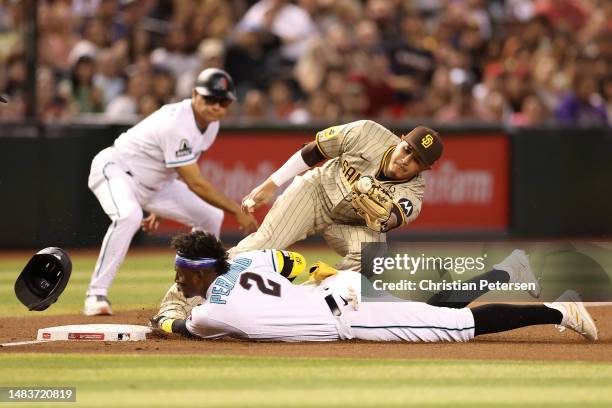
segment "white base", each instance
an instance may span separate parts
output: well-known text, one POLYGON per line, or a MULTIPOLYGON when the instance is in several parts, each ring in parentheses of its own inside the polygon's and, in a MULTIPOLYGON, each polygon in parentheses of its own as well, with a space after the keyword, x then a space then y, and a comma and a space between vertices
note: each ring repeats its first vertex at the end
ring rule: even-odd
POLYGON ((51 327, 38 330, 37 340, 50 341, 142 341, 146 340, 146 333, 150 332, 152 328, 145 326, 117 324, 85 324, 83 325, 72 325, 51 327))

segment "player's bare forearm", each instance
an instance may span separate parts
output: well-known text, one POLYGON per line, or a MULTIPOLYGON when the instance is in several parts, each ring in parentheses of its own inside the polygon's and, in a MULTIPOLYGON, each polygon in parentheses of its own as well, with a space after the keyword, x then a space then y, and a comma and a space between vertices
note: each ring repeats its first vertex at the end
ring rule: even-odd
POLYGON ((198 166, 195 163, 193 164, 177 168, 177 172, 192 191, 205 201, 214 206, 233 214, 241 229, 246 235, 256 231, 258 227, 258 221, 250 214, 245 214, 241 212, 240 205, 224 195, 211 183, 205 179, 201 174, 198 166))
POLYGON ((190 165, 177 168, 178 173, 189 188, 192 191, 202 199, 208 203, 216 207, 224 210, 233 214, 236 214, 240 213, 240 206, 235 202, 227 197, 222 193, 211 183, 202 176, 196 163, 190 165))
POLYGON ((215 185, 204 179, 202 179, 190 185, 188 184, 189 188, 202 199, 210 204, 233 214, 238 214, 240 211, 240 206, 235 202, 227 197, 213 186, 215 185))
POLYGON ((202 178, 202 179, 195 181, 191 184, 188 183, 188 187, 196 194, 205 201, 214 206, 230 213, 235 214, 240 213, 240 206, 232 200, 228 198, 222 193, 210 182, 202 178))

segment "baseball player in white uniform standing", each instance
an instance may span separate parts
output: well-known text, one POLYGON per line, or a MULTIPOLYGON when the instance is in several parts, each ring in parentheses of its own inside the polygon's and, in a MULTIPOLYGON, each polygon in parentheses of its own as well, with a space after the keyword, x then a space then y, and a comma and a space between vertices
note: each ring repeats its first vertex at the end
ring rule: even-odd
POLYGON ((128 130, 115 140, 114 145, 103 150, 93 159, 88 184, 112 222, 104 238, 100 253, 88 288, 84 311, 84 315, 99 315, 112 314, 107 294, 118 269, 123 261, 133 237, 141 226, 149 227, 157 222, 156 215, 175 220, 198 230, 205 230, 218 237, 225 210, 234 215, 244 232, 251 233, 257 229, 257 221, 251 216, 241 212, 240 205, 227 197, 202 176, 197 161, 202 151, 206 151, 213 143, 219 130, 219 120, 225 116, 228 107, 236 98, 232 79, 224 70, 210 68, 202 71, 198 77, 190 99, 164 106, 128 130), (143 209, 154 214, 143 221, 143 209))
POLYGON ((293 285, 287 277, 292 273, 278 265, 274 250, 262 250, 245 252, 228 262, 228 254, 214 235, 198 231, 174 237, 172 245, 177 251, 175 261, 175 282, 185 297, 203 296, 205 300, 201 305, 194 307, 186 318, 175 319, 158 316, 151 321, 152 326, 165 332, 210 339, 229 337, 252 340, 293 341, 327 341, 357 339, 373 341, 401 341, 416 342, 467 341, 479 335, 505 331, 536 324, 555 324, 572 329, 590 340, 597 340, 597 329, 588 312, 574 292, 568 291, 562 299, 552 303, 527 305, 489 304, 472 308, 457 309, 433 306, 418 302, 362 302, 360 286, 365 281, 359 273, 352 271, 336 271, 310 285, 293 285))

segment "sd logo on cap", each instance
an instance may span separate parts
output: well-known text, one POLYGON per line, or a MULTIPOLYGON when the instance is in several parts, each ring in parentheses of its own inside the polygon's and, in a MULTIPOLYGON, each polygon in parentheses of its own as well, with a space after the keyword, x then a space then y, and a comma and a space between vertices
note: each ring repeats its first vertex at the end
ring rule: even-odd
POLYGON ((431 129, 424 126, 418 126, 407 134, 402 136, 402 139, 406 141, 413 149, 415 153, 424 164, 430 167, 439 159, 443 151, 443 146, 442 141, 438 133, 431 129))

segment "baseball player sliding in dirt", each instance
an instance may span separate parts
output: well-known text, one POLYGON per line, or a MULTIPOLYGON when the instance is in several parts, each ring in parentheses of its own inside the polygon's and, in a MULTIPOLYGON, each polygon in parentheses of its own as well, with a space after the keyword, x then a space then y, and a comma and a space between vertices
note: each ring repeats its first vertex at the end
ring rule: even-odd
POLYGON ((103 150, 93 159, 88 184, 112 222, 104 238, 100 253, 87 292, 84 310, 84 315, 103 315, 112 313, 107 292, 126 254, 133 236, 142 225, 153 230, 157 221, 156 215, 171 219, 218 236, 225 211, 232 213, 244 231, 249 234, 257 229, 257 221, 250 215, 242 212, 239 204, 228 198, 202 176, 197 162, 199 155, 213 144, 219 129, 219 121, 225 116, 228 106, 236 99, 232 79, 224 70, 208 68, 202 71, 198 77, 190 99, 164 106, 121 135, 112 146, 103 150), (143 221, 143 209, 153 214, 143 221))
MULTIPOLYGON (((357 339, 375 341, 403 341, 416 342, 467 341, 479 335, 500 332, 531 325, 554 324, 573 330, 592 341, 597 340, 597 328, 576 293, 569 291, 554 303, 527 305, 489 304, 472 308, 457 309, 433 306, 418 302, 370 302, 361 300, 361 285, 367 283, 358 272, 350 271, 338 271, 323 264, 317 264, 311 271, 310 284, 294 285, 286 278, 296 276, 287 258, 283 267, 279 264, 274 249, 245 252, 228 262, 228 254, 214 235, 197 231, 175 237, 171 245, 176 249, 175 268, 175 282, 185 297, 205 297, 204 303, 191 309, 188 316, 181 318, 167 318, 159 315, 151 321, 152 326, 163 332, 210 339, 225 337, 253 340, 290 341, 327 341, 357 339)), ((520 264, 507 259, 493 269, 506 282, 515 274, 523 273, 520 264)))
MULTIPOLYGON (((258 230, 241 241, 229 251, 231 258, 242 252, 270 248, 284 249, 312 234, 321 233, 332 248, 343 257, 335 268, 361 271, 361 244, 365 242, 385 242, 385 232, 416 219, 420 211, 425 185, 421 172, 430 168, 442 154, 442 141, 434 130, 420 126, 400 138, 376 122, 363 120, 319 131, 315 139, 293 155, 285 164, 243 199, 242 210, 252 212, 272 198, 277 188, 292 179, 292 183, 276 201, 258 230), (321 167, 309 168, 327 159, 331 159, 321 167), (307 170, 303 176, 295 177, 307 170)), ((172 314, 187 301, 173 284, 161 303, 159 315, 172 314)))

